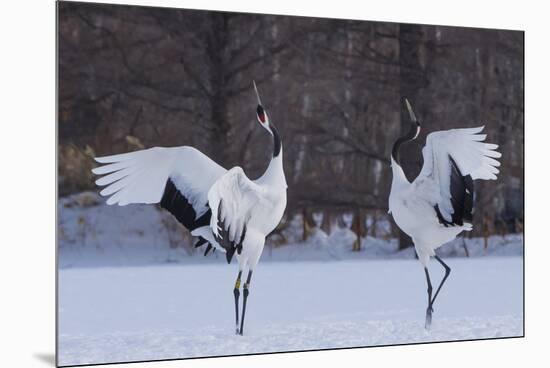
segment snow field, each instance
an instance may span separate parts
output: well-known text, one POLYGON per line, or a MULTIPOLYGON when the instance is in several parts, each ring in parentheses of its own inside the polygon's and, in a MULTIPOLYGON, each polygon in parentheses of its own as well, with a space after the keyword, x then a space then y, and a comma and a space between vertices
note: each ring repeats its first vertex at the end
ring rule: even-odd
MULTIPOLYGON (((426 332, 423 327, 427 295, 423 270, 417 260, 362 260, 331 262, 261 262, 253 276, 245 326, 245 336, 234 336, 234 311, 232 290, 237 271, 234 265, 210 264, 195 264, 61 269, 59 276, 59 357, 61 365, 136 360, 178 358, 380 345, 417 342, 519 336, 523 335, 523 261, 521 257, 448 258, 452 272, 435 305, 432 329, 426 332)), ((438 283, 444 270, 435 262, 430 263, 433 283, 438 283)))

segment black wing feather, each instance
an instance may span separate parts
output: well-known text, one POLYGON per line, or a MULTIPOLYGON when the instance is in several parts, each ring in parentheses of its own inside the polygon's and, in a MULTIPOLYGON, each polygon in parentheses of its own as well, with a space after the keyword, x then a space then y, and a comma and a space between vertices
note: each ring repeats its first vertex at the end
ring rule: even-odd
POLYGON ((437 204, 434 206, 439 222, 446 227, 451 226, 463 226, 465 222, 471 222, 473 218, 474 186, 473 181, 470 175, 463 176, 453 158, 449 156, 451 167, 450 189, 451 197, 451 204, 453 208, 453 213, 451 217, 451 221, 447 221, 442 215, 437 204))
POLYGON ((242 249, 242 245, 246 232, 246 225, 244 226, 238 243, 230 240, 229 233, 229 228, 230 227, 226 226, 225 220, 221 220, 222 200, 220 200, 218 207, 218 218, 217 216, 218 235, 215 235, 215 239, 221 247, 222 246, 226 251, 226 258, 228 265, 232 259, 236 250, 241 255, 242 249))
MULTIPOLYGON (((178 189, 170 178, 169 178, 166 183, 165 189, 159 205, 168 211, 184 226, 190 231, 192 231, 200 227, 209 225, 211 218, 211 212, 210 208, 200 217, 196 219, 196 211, 188 200, 178 189)), ((206 243, 208 246, 205 256, 207 255, 212 245, 200 236, 198 241, 195 245, 196 249, 206 243)))

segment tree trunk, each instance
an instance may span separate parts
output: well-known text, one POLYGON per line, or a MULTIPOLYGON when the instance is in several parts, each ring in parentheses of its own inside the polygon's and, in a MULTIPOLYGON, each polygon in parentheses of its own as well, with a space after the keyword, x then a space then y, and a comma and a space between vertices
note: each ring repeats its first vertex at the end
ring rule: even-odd
POLYGON ((362 212, 360 208, 359 208, 354 211, 353 221, 352 224, 352 230, 356 235, 356 239, 354 242, 352 250, 355 251, 360 251, 361 249, 361 236, 363 232, 363 223, 362 212))
POLYGON ((332 223, 332 214, 330 210, 327 210, 323 212, 323 219, 321 225, 321 229, 328 235, 330 235, 331 231, 332 223))
POLYGON ((213 133, 212 137, 214 156, 220 165, 227 168, 233 165, 230 138, 230 130, 231 126, 228 120, 228 102, 227 89, 225 77, 226 69, 226 62, 225 58, 226 50, 228 46, 226 37, 229 20, 227 14, 217 13, 211 14, 211 21, 213 26, 208 38, 207 50, 210 61, 210 65, 209 78, 211 94, 209 97, 211 108, 211 121, 213 125, 213 133))
POLYGON ((315 221, 314 221, 312 216, 312 212, 307 209, 308 208, 303 208, 302 212, 303 224, 302 241, 306 241, 312 228, 316 227, 315 226, 315 221))
MULTIPOLYGON (((410 130, 411 120, 408 112, 403 103, 405 98, 409 99, 418 117, 418 110, 420 103, 419 92, 424 84, 424 77, 420 57, 423 35, 421 26, 409 24, 399 24, 399 38, 400 90, 402 101, 400 110, 401 114, 400 118, 401 122, 401 134, 404 134, 410 130)), ((401 165, 406 175, 409 179, 417 176, 421 168, 421 147, 417 140, 401 146, 401 165)), ((403 249, 412 245, 412 239, 406 234, 399 229, 399 249, 403 249)))

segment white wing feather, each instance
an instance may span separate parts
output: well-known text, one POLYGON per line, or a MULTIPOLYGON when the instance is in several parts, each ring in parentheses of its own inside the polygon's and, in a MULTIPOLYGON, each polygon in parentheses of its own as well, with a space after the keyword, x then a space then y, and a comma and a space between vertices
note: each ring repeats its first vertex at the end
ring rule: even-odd
POLYGON ((498 176, 500 163, 496 159, 501 158, 501 153, 496 151, 498 144, 483 143, 487 134, 480 134, 484 126, 474 128, 458 129, 435 132, 428 135, 425 146, 422 151, 424 162, 421 172, 413 184, 416 191, 433 205, 438 204, 440 210, 445 219, 450 220, 453 212, 450 189, 451 167, 449 155, 455 162, 463 176, 470 175, 472 179, 493 180, 498 176))
POLYGON ((218 209, 221 202, 221 216, 220 221, 225 221, 225 227, 229 229, 229 237, 231 241, 239 240, 244 227, 247 223, 251 216, 252 209, 261 199, 264 189, 249 179, 240 167, 234 167, 216 181, 208 193, 208 201, 212 214, 210 227, 215 236, 219 236, 218 221, 218 209))
POLYGON ((226 170, 195 148, 187 146, 166 148, 158 147, 127 153, 109 156, 97 157, 96 161, 106 165, 95 168, 92 172, 98 175, 105 175, 97 180, 95 184, 106 187, 99 193, 103 196, 108 196, 107 205, 117 204, 122 206, 133 203, 157 203, 161 200, 167 180, 171 178, 177 188, 188 200, 194 208, 198 217, 207 210, 206 204, 209 190, 216 180, 224 174, 226 170))

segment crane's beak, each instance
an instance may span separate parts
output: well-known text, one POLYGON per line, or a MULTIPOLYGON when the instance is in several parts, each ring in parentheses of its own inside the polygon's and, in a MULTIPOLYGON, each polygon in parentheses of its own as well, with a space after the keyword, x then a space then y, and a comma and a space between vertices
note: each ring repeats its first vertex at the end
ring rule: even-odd
POLYGON ((417 123, 418 122, 411 105, 408 100, 408 99, 405 98, 405 103, 410 116, 410 118, 413 123, 417 123))
POLYGON ((253 84, 257 99, 259 105, 262 106, 262 104, 259 94, 255 81, 253 79, 253 84))
POLYGON ((258 101, 258 105, 256 111, 257 116, 258 120, 264 128, 265 128, 271 133, 272 133, 270 128, 269 130, 269 123, 267 113, 262 105, 262 104, 258 91, 255 81, 253 79, 253 84, 256 95, 258 101))

